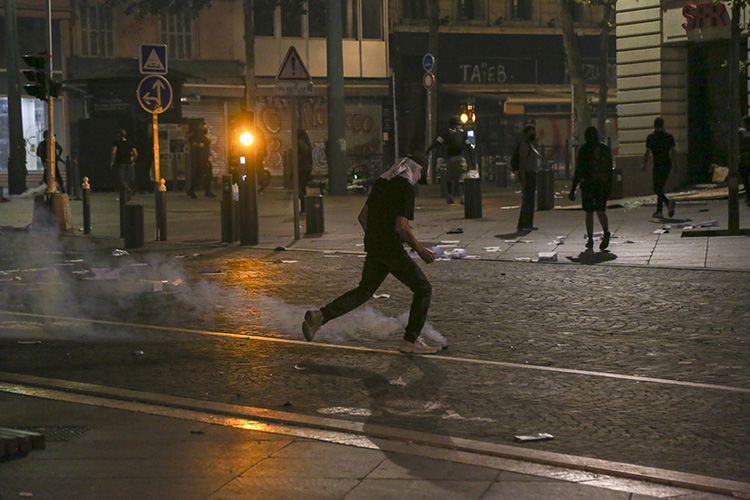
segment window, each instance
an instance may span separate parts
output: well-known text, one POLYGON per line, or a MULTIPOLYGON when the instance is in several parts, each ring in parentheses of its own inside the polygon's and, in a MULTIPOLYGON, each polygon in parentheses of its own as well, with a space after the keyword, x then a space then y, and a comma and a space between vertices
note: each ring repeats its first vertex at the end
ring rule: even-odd
POLYGON ((427 19, 427 0, 403 0, 403 18, 408 19, 427 19))
POLYGON ((482 17, 481 0, 457 0, 457 19, 472 20, 481 19, 482 17))
POLYGON ((309 37, 325 38, 327 34, 327 6, 328 0, 308 0, 307 14, 308 20, 308 27, 309 37))
POLYGON ((297 0, 283 0, 280 5, 281 15, 281 25, 282 37, 294 37, 299 38, 303 36, 302 31, 305 10, 297 0))
POLYGON ((193 35, 192 30, 192 19, 188 11, 175 13, 162 14, 160 18, 160 22, 161 42, 169 46, 170 58, 179 59, 190 59, 193 57, 192 48, 193 35))
POLYGON ((532 0, 512 0, 512 8, 511 17, 515 19, 528 20, 533 20, 533 7, 532 0))
POLYGON ((254 16, 255 36, 265 36, 274 37, 274 18, 275 6, 270 2, 256 2, 254 9, 254 16))
POLYGON ((362 14, 362 35, 363 39, 366 39, 383 40, 383 29, 382 31, 383 20, 382 8, 383 2, 380 0, 361 0, 362 14))
POLYGON ((113 57, 113 21, 112 10, 110 6, 105 4, 85 4, 80 7, 81 49, 81 56, 98 57, 113 57))
POLYGON ((358 13, 357 9, 358 5, 358 0, 342 0, 341 4, 342 12, 342 30, 344 39, 358 39, 358 13))

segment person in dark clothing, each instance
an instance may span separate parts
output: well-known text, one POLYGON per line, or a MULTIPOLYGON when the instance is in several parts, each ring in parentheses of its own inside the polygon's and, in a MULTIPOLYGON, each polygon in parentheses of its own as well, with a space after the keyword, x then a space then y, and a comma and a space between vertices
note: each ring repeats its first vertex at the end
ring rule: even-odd
POLYGON ((653 189, 657 197, 657 208, 652 216, 656 218, 663 218, 662 208, 665 204, 668 209, 668 213, 669 217, 674 217, 676 202, 667 198, 664 192, 664 188, 666 184, 670 171, 675 162, 675 141, 673 136, 665 131, 664 126, 664 121, 662 117, 659 117, 654 120, 654 132, 647 137, 646 145, 646 149, 643 160, 642 170, 645 171, 650 156, 653 156, 653 189))
POLYGON ((312 152, 313 154, 313 147, 308 134, 304 129, 298 129, 298 140, 297 144, 298 156, 298 181, 300 204, 300 212, 305 213, 305 198, 307 193, 306 188, 312 175, 313 161, 312 152))
POLYGON ((446 169, 444 178, 447 194, 446 200, 448 204, 453 204, 453 198, 461 196, 460 180, 462 175, 466 169, 466 160, 463 155, 464 150, 467 152, 469 165, 474 165, 474 160, 473 147, 466 131, 461 127, 460 120, 455 116, 450 118, 449 123, 449 129, 445 132, 437 137, 434 143, 430 145, 426 152, 428 153, 435 148, 441 145, 445 145, 448 158, 446 162, 446 169))
POLYGON ((437 350, 426 344, 420 337, 426 318, 431 298, 431 286, 421 269, 405 251, 403 243, 408 244, 426 264, 432 263, 435 257, 432 251, 424 247, 413 234, 408 221, 413 219, 415 194, 414 186, 419 180, 426 163, 422 156, 411 155, 400 160, 374 183, 367 200, 358 217, 359 222, 365 232, 364 240, 366 257, 359 286, 342 295, 322 308, 306 311, 302 328, 305 338, 310 342, 322 325, 353 310, 369 300, 388 275, 392 274, 414 292, 403 341, 398 349, 402 352, 417 354, 432 354, 437 350))
POLYGON ((588 238, 585 246, 589 250, 593 248, 593 214, 596 213, 603 231, 603 237, 599 248, 604 251, 609 245, 611 236, 606 213, 607 202, 611 191, 613 162, 611 152, 608 146, 600 141, 598 132, 595 127, 591 126, 585 130, 585 143, 579 150, 577 158, 575 173, 569 196, 570 201, 574 201, 576 188, 580 185, 582 194, 582 205, 586 214, 585 221, 588 238))
POLYGON ((187 194, 194 199, 198 198, 195 192, 196 188, 203 188, 206 197, 213 197, 217 196, 211 190, 211 185, 213 173, 210 161, 210 149, 211 141, 208 135, 208 127, 204 123, 201 128, 192 135, 190 139, 191 165, 191 180, 187 194))
POLYGON ((527 125, 522 131, 524 138, 520 143, 519 148, 519 159, 520 163, 517 178, 522 187, 522 200, 517 227, 517 231, 522 232, 527 232, 539 229, 533 225, 536 199, 537 181, 537 175, 541 158, 540 154, 536 146, 536 130, 534 125, 527 125))
POLYGON ((138 156, 137 149, 127 140, 127 132, 124 128, 120 128, 118 139, 114 140, 111 156, 111 167, 116 169, 117 180, 117 184, 120 190, 124 190, 128 199, 132 196, 133 191, 130 186, 130 182, 133 172, 133 166, 138 156))
MULTIPOLYGON (((51 182, 50 171, 50 167, 51 167, 48 156, 48 146, 50 134, 49 130, 45 130, 43 133, 43 141, 39 143, 36 153, 43 163, 45 183, 49 186, 51 182)), ((59 143, 55 140, 55 181, 58 188, 61 193, 65 193, 64 183, 59 166, 62 161, 62 148, 59 143)))
POLYGON ((746 203, 750 207, 750 116, 745 116, 743 119, 743 126, 739 131, 739 151, 740 155, 739 160, 739 173, 745 189, 746 203))

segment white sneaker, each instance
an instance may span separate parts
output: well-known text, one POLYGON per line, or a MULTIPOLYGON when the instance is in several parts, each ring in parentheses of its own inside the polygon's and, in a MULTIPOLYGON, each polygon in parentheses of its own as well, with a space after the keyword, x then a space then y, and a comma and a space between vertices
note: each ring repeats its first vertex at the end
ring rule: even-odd
POLYGON ((302 328, 303 334, 307 341, 312 341, 315 335, 322 325, 323 321, 323 313, 319 310, 308 310, 305 314, 304 323, 303 321, 302 328))
POLYGON ((437 349, 430 346, 425 343, 420 336, 415 342, 411 343, 405 340, 403 340, 399 348, 399 351, 404 353, 421 354, 433 354, 437 352, 437 349))

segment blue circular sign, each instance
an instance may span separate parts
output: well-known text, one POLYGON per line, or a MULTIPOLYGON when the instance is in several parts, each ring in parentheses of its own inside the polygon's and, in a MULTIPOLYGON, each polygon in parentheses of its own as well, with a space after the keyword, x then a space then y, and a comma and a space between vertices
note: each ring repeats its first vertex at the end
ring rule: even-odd
POLYGON ((173 95, 172 89, 170 83, 163 77, 159 75, 151 75, 143 78, 138 86, 137 91, 138 100, 143 109, 151 113, 158 114, 164 112, 171 106, 173 95))
POLYGON ((432 71, 434 67, 436 62, 435 58, 432 54, 428 53, 426 54, 425 54, 422 60, 423 69, 428 72, 432 71))

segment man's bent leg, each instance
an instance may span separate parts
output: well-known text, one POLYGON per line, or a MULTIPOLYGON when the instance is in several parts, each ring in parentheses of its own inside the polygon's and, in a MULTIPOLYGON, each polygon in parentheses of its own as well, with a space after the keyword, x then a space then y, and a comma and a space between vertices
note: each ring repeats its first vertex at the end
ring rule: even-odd
POLYGON ((387 263, 390 273, 409 288, 413 293, 413 297, 410 309, 410 313, 404 336, 404 340, 414 343, 420 335, 425 323, 431 300, 432 287, 421 269, 414 261, 411 257, 404 253, 401 257, 388 258, 387 263))
POLYGON ((365 260, 359 285, 354 289, 347 292, 325 306, 321 310, 323 317, 323 324, 333 319, 343 315, 358 307, 369 300, 388 275, 389 269, 376 257, 368 254, 365 260))

